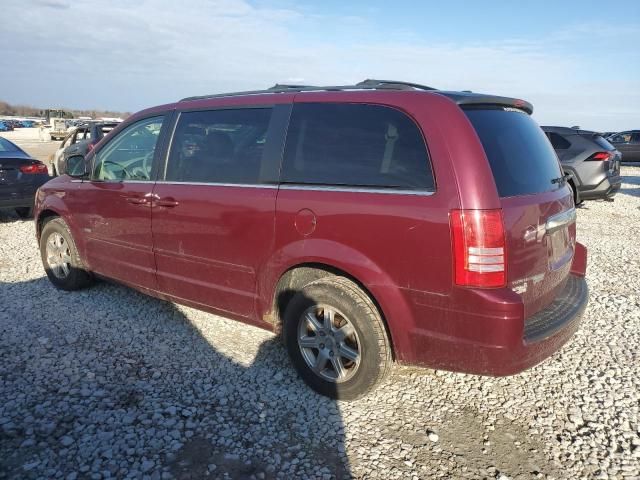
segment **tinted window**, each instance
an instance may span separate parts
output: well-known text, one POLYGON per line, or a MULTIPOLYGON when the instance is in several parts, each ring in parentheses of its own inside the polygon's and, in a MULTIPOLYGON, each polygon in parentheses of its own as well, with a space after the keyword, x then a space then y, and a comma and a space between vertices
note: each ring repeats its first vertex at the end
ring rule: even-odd
POLYGON ((327 185, 433 190, 434 184, 426 147, 421 133, 415 123, 403 113, 389 107, 357 104, 296 104, 294 108, 288 132, 282 176, 282 182, 327 185))
POLYGON ((546 133, 554 149, 558 150, 562 150, 570 148, 571 144, 569 140, 557 133, 553 132, 548 132, 546 133))
POLYGON ((261 169, 266 140, 272 109, 268 108, 248 109, 185 112, 180 115, 173 141, 166 177, 168 181, 249 184, 261 183, 261 169))
POLYGON ((559 188, 559 184, 552 181, 562 175, 557 155, 541 129, 526 113, 502 108, 485 109, 466 109, 465 112, 473 125, 481 141, 489 161, 500 197, 505 197, 541 193, 559 188))
POLYGON ((0 152, 11 152, 20 151, 13 144, 1 137, 0 138, 0 152))
POLYGON ((640 133, 633 133, 631 141, 633 143, 640 143, 640 133))
POLYGON ((96 154, 92 178, 96 180, 150 180, 152 165, 156 146, 163 122, 163 117, 155 117, 136 122, 122 131, 96 154))
POLYGON ((622 133, 618 133, 609 138, 612 143, 627 143, 631 141, 632 136, 631 132, 624 132, 622 133))
POLYGON ((611 143, 601 136, 600 135, 596 135, 592 137, 593 141, 599 145, 602 148, 608 151, 616 150, 615 149, 615 148, 611 143))

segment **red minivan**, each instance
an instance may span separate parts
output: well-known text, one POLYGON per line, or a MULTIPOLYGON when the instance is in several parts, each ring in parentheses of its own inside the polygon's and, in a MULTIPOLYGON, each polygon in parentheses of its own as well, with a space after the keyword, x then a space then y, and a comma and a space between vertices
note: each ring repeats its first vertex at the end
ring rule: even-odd
POLYGON ((208 311, 282 333, 291 361, 301 376, 314 390, 334 398, 354 399, 370 390, 385 377, 393 362, 486 375, 513 375, 549 357, 574 334, 587 303, 586 249, 576 241, 576 215, 571 194, 552 146, 531 116, 533 106, 522 100, 464 92, 448 92, 403 82, 369 80, 353 86, 313 87, 279 85, 269 90, 196 97, 138 112, 118 127, 86 157, 69 158, 67 174, 50 181, 39 190, 36 201, 37 235, 46 272, 54 286, 70 291, 89 285, 95 277, 109 278, 155 296, 208 311))

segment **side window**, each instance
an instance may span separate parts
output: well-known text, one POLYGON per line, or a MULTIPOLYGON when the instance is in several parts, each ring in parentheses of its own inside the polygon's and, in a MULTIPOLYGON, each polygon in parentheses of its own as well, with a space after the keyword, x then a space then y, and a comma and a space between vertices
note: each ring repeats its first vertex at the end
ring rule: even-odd
POLYGON ((630 132, 624 132, 616 134, 612 137, 611 136, 611 141, 614 143, 628 143, 632 140, 631 139, 632 136, 630 132))
POLYGON ((636 132, 635 134, 634 132, 631 138, 631 143, 638 144, 640 144, 640 132, 636 132))
POLYGON ((133 180, 150 180, 154 153, 163 122, 163 117, 159 116, 139 121, 131 125, 116 136, 103 148, 95 155, 92 180, 112 181, 133 180))
POLYGON ((566 138, 559 134, 554 132, 548 132, 547 134, 552 145, 554 149, 559 150, 564 150, 570 148, 571 144, 566 138))
POLYGON ((255 184, 261 183, 262 178, 261 174, 269 124, 272 112, 272 108, 246 108, 238 109, 184 112, 180 115, 172 142, 171 151, 165 177, 166 181, 209 183, 255 184))
POLYGON ((285 183, 295 183, 339 186, 421 190, 433 191, 434 183, 428 153, 421 133, 413 120, 403 113, 390 107, 362 104, 344 104, 310 103, 308 104, 295 104, 288 132, 281 179, 285 183))

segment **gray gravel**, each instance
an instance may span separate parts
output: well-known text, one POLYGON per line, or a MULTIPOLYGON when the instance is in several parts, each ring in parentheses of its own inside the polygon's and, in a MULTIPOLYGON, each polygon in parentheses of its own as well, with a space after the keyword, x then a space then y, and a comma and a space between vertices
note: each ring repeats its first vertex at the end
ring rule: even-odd
POLYGON ((625 185, 614 203, 592 202, 579 211, 579 239, 588 246, 591 300, 581 329, 573 341, 549 361, 519 376, 497 379, 399 367, 377 392, 356 403, 333 402, 310 392, 294 374, 279 342, 269 333, 208 314, 149 298, 123 287, 103 283, 82 292, 66 293, 55 290, 44 276, 34 238, 33 222, 0 213, 0 478, 104 479, 109 478, 388 478, 640 478, 639 374, 640 310, 640 167, 624 167, 625 185))

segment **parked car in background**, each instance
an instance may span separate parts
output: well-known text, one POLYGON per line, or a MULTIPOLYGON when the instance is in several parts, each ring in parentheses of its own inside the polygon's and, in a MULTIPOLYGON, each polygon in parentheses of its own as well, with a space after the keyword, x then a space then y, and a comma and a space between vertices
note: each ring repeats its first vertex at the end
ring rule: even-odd
POLYGON ((50 130, 49 134, 52 141, 55 141, 64 139, 68 132, 67 131, 66 123, 64 118, 50 118, 50 130))
POLYGON ((0 121, 0 131, 5 131, 3 132, 9 131, 13 131, 14 129, 8 122, 4 121, 0 121))
POLYGON ((620 164, 622 156, 618 150, 598 133, 585 130, 578 130, 566 127, 542 126, 543 130, 549 139, 559 158, 564 172, 572 176, 569 183, 574 192, 574 200, 577 205, 583 200, 612 199, 621 187, 620 164))
POLYGON ((614 134, 608 137, 608 139, 622 154, 622 161, 629 162, 640 162, 640 130, 632 130, 614 134))
POLYGON ((4 138, 0 137, 0 208, 13 208, 20 217, 26 218, 32 215, 36 190, 50 179, 47 168, 45 164, 33 158, 13 143, 4 138))
POLYGON ((27 128, 31 128, 35 127, 35 121, 31 120, 23 120, 22 122, 21 120, 22 127, 27 128))
POLYGON ((118 125, 118 123, 108 122, 92 122, 82 124, 71 131, 63 141, 59 149, 55 152, 53 165, 54 169, 54 175, 59 175, 65 172, 65 166, 68 158, 78 156, 83 157, 94 148, 95 145, 106 135, 118 125))
POLYGON ((302 378, 315 390, 333 398, 354 399, 375 387, 390 369, 392 361, 485 375, 512 375, 546 359, 574 335, 587 302, 586 248, 576 242, 575 207, 554 150, 530 115, 533 107, 523 100, 464 92, 446 92, 406 82, 368 80, 352 86, 332 87, 277 86, 265 91, 195 97, 145 110, 129 118, 85 158, 68 159, 70 176, 57 177, 38 191, 36 226, 44 269, 52 283, 60 289, 75 290, 89 285, 95 276, 107 277, 154 295, 283 333, 290 359, 302 378))

